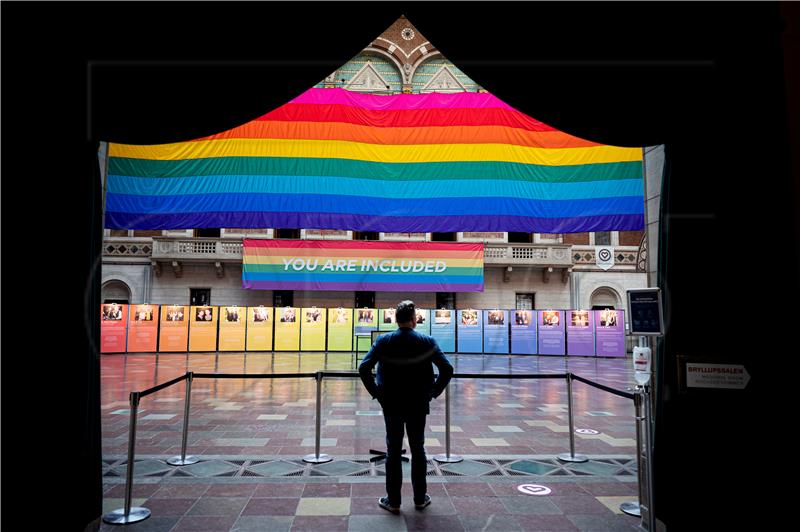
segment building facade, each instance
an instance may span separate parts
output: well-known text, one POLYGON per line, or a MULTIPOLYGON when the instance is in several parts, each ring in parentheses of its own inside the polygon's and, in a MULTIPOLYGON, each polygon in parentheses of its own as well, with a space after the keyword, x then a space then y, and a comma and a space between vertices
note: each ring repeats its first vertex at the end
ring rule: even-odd
MULTIPOLYGON (((646 231, 563 234, 480 232, 448 233, 375 233, 338 230, 263 228, 231 228, 152 231, 132 230, 105 230, 102 263, 102 302, 171 304, 252 305, 319 307, 391 307, 410 294, 386 292, 344 292, 247 290, 242 288, 242 244, 243 238, 290 239, 483 242, 485 246, 485 287, 482 293, 415 293, 412 298, 422 308, 581 309, 604 308, 626 309, 626 290, 649 286, 648 274, 655 271, 655 256, 646 251, 656 249, 657 222, 664 154, 662 146, 644 148, 643 175, 645 179, 646 231), (596 246, 613 247, 614 266, 604 270, 597 265, 596 246)), ((378 94, 441 92, 480 92, 484 90, 448 60, 406 19, 402 17, 359 54, 315 86, 378 94)), ((99 149, 102 169, 105 145, 99 149)))

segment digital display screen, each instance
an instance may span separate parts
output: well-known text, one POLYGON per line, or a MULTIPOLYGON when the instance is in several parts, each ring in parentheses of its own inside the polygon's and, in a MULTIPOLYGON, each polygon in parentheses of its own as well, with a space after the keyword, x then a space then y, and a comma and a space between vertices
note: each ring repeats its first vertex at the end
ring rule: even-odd
POLYGON ((632 335, 662 335, 664 331, 660 289, 633 290, 628 292, 631 332, 632 335))

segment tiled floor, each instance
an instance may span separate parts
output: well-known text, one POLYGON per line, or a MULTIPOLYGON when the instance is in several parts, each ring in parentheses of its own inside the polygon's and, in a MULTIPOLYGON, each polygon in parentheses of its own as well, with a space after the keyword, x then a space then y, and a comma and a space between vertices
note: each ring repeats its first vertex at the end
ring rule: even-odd
MULTIPOLYGON (((619 502, 636 499, 635 437, 632 402, 577 382, 573 384, 575 429, 592 429, 575 435, 576 452, 590 457, 585 464, 559 462, 554 455, 570 451, 566 387, 563 379, 454 379, 450 386, 451 414, 451 453, 465 456, 464 463, 439 464, 429 459, 429 491, 435 502, 421 513, 412 508, 409 483, 404 484, 404 503, 399 517, 378 508, 376 498, 384 494, 382 461, 370 463, 370 449, 385 449, 383 421, 378 404, 371 400, 358 379, 328 378, 323 381, 321 451, 334 457, 332 463, 313 465, 302 462, 303 455, 314 452, 315 380, 311 379, 195 379, 192 386, 187 453, 202 459, 197 465, 170 467, 164 460, 180 453, 185 391, 183 382, 143 398, 139 407, 133 504, 151 509, 152 517, 125 529, 169 531, 192 530, 371 530, 628 530, 636 527, 640 520, 619 513, 619 502), (547 496, 529 496, 516 489, 522 483, 545 484, 553 491, 547 496)), ((123 507, 129 421, 128 396, 191 371, 213 373, 283 373, 354 370, 352 354, 287 353, 227 354, 103 355, 101 394, 105 493, 104 512, 123 507)), ((631 360, 497 355, 449 355, 458 373, 506 374, 571 372, 622 391, 633 386, 631 360)), ((428 421, 426 447, 429 457, 446 451, 444 400, 434 401, 428 421)))

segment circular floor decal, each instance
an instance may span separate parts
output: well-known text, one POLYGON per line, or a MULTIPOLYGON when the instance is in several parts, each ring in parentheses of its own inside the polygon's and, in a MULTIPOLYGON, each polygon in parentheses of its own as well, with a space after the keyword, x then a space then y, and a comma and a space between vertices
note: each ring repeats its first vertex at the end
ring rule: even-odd
POLYGON ((575 433, 580 434, 584 434, 595 435, 600 434, 600 432, 592 429, 575 429, 575 433))
POLYGON ((535 495, 539 496, 551 494, 551 489, 545 486, 533 484, 523 484, 518 486, 517 490, 528 495, 535 495))

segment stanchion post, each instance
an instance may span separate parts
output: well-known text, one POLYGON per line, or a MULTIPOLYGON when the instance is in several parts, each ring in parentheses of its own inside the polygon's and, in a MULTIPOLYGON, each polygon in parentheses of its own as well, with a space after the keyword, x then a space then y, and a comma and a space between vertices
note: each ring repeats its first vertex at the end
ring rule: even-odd
POLYGON ((564 453, 557 455, 557 458, 562 461, 580 463, 589 461, 585 455, 575 455, 574 428, 572 390, 572 373, 567 372, 566 376, 568 407, 569 430, 570 444, 570 454, 564 453))
POLYGON ((631 501, 625 502, 620 505, 620 510, 625 513, 632 516, 639 517, 642 515, 640 501, 646 500, 646 496, 643 491, 644 489, 642 459, 642 443, 640 425, 643 419, 641 414, 642 402, 642 395, 638 389, 634 395, 635 417, 636 443, 637 476, 638 484, 638 496, 639 500, 635 502, 631 501))
POLYGON ((645 430, 646 468, 647 474, 646 476, 647 502, 648 530, 652 532, 656 530, 654 497, 653 490, 653 442, 652 417, 650 390, 645 389, 644 396, 644 418, 645 430))
POLYGON ((315 375, 316 383, 316 399, 315 454, 306 455, 303 459, 304 462, 313 463, 324 463, 332 461, 332 457, 326 454, 320 454, 321 420, 321 410, 322 380, 323 376, 321 371, 317 371, 315 375))
POLYGON ((108 524, 121 525, 133 523, 141 521, 149 517, 151 513, 149 509, 142 507, 131 507, 135 451, 136 429, 138 408, 140 400, 140 396, 139 392, 131 392, 130 397, 130 415, 129 438, 124 508, 113 511, 103 516, 102 520, 108 524))
POLYGON ((185 398, 181 455, 170 458, 166 462, 171 465, 175 466, 190 465, 201 461, 197 456, 186 456, 190 407, 191 390, 193 379, 193 372, 186 372, 186 385, 185 398))
POLYGON ((450 434, 451 430, 450 426, 451 422, 450 417, 450 408, 449 383, 445 390, 445 447, 446 453, 433 456, 435 461, 442 463, 455 463, 463 461, 463 457, 458 455, 450 455, 450 434))

